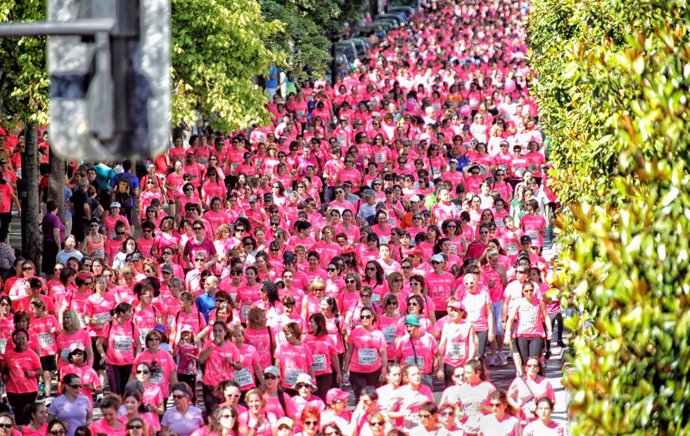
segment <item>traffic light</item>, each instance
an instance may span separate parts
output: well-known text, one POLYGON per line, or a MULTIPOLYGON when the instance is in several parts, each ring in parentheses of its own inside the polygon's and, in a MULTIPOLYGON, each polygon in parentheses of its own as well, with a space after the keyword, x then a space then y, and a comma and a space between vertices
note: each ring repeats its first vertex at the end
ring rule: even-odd
POLYGON ((155 156, 165 151, 169 143, 170 129, 170 71, 171 67, 170 42, 170 0, 48 0, 48 21, 56 25, 73 24, 75 29, 95 21, 108 24, 92 31, 74 31, 75 35, 48 37, 48 71, 51 79, 49 103, 51 150, 66 160, 96 160, 120 158, 141 158, 155 156))

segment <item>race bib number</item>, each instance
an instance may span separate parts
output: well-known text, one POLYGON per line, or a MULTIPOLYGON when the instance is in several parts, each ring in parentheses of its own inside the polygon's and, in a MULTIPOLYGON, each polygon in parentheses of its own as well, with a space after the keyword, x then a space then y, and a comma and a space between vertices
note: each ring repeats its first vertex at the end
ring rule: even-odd
POLYGON ((386 154, 384 153, 376 153, 375 156, 375 162, 380 164, 385 163, 386 159, 386 154))
POLYGON ((39 346, 44 349, 49 348, 53 346, 55 342, 52 334, 48 332, 40 332, 42 333, 38 333, 39 346))
POLYGON ((449 358, 456 359, 464 359, 466 355, 465 344, 463 343, 456 343, 454 342, 449 344, 447 355, 449 358))
POLYGON ((418 356, 417 357, 413 356, 407 356, 405 359, 405 364, 412 365, 416 365, 420 370, 423 368, 424 364, 423 358, 418 356))
POLYGON ((132 350, 133 339, 128 336, 115 336, 114 341, 114 351, 119 352, 128 352, 132 350))
POLYGON ((235 382, 241 387, 245 387, 247 386, 254 385, 254 381, 252 376, 248 368, 243 368, 240 370, 235 370, 234 373, 235 382))
POLYGON ((326 356, 322 354, 315 354, 314 356, 313 354, 314 362, 312 365, 312 368, 314 372, 325 372, 327 369, 326 362, 326 356))
POLYGON ((153 330, 150 328, 139 328, 140 334, 140 342, 143 344, 145 344, 145 338, 148 333, 149 332, 153 330))
POLYGON ((515 243, 508 243, 506 249, 508 255, 513 255, 517 254, 518 250, 518 245, 515 243))
POLYGON ((450 248, 450 252, 453 254, 457 255, 457 246, 453 244, 452 244, 450 248))
POLYGON ((396 327, 394 326, 383 327, 382 331, 384 334, 385 339, 388 344, 393 343, 395 339, 396 331, 396 327))
POLYGON ((303 373, 303 371, 299 369, 288 369, 286 370, 285 379, 285 383, 290 386, 294 386, 294 385, 297 381, 298 376, 303 373))
POLYGON ((151 373, 151 377, 149 378, 149 382, 153 384, 159 385, 163 383, 163 377, 162 370, 158 370, 160 371, 155 371, 151 373))
POLYGON ((472 107, 477 107, 479 104, 479 100, 475 98, 471 98, 469 101, 469 105, 472 107))
POLYGON ((480 403, 469 403, 464 405, 463 410, 464 413, 469 416, 475 416, 480 414, 480 403))
POLYGON ((233 171, 234 172, 237 168, 239 166, 239 162, 235 162, 231 163, 231 171, 233 171))
POLYGON ((533 243, 539 240, 539 233, 536 231, 527 231, 526 234, 527 235, 531 238, 531 240, 533 243))
POLYGON ((80 327, 85 328, 86 326, 85 318, 83 313, 77 313, 78 319, 79 319, 80 327))
POLYGON ((389 218, 388 220, 388 224, 394 227, 397 227, 397 220, 394 218, 389 218))
POLYGON ((346 139, 342 137, 338 137, 337 140, 337 142, 340 146, 345 145, 346 141, 346 139))
POLYGON ((296 111, 296 114, 297 118, 301 118, 300 119, 304 117, 305 116, 305 112, 303 111, 298 111, 300 110, 296 111))
POLYGON ((60 355, 61 358, 64 362, 69 363, 69 356, 70 352, 69 348, 64 348, 66 349, 61 350, 60 355))
MULTIPOLYGON (((390 237, 388 236, 380 236, 379 238, 380 244, 388 244, 389 240, 390 242, 390 237)), ((377 303, 376 301, 375 303, 377 303)))
POLYGON ((250 306, 245 305, 241 307, 241 318, 242 320, 246 320, 247 319, 247 315, 250 308, 250 306))
POLYGON ((377 304, 379 304, 381 300, 381 295, 379 294, 372 294, 372 303, 377 304))
POLYGON ((105 255, 104 249, 100 248, 94 248, 91 253, 91 257, 95 259, 98 258, 98 259, 102 259, 106 256, 105 255))
POLYGON ((495 220, 495 225, 502 230, 505 229, 505 225, 503 221, 501 220, 495 220))
POLYGON ((5 354, 8 340, 5 338, 0 338, 0 354, 5 354))
POLYGON ((533 328, 537 326, 539 317, 538 318, 538 313, 534 312, 530 312, 532 313, 527 313, 522 322, 522 326, 529 329, 533 328))
POLYGON ((104 313, 99 313, 94 315, 94 320, 95 320, 99 323, 104 324, 110 321, 111 317, 109 312, 102 312, 104 313))
POLYGON ((378 353, 376 349, 370 348, 359 348, 358 351, 358 364, 364 366, 368 366, 375 365, 377 361, 378 353))

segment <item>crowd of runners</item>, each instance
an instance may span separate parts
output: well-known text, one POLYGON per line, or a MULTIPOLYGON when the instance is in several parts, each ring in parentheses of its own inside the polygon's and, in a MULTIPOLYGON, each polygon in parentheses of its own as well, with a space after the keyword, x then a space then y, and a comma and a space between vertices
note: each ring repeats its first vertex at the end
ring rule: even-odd
MULTIPOLYGON (((211 130, 202 122, 176 130, 169 152, 147 163, 140 174, 130 161, 70 165, 65 191, 69 210, 61 220, 56 201, 47 200, 43 220, 43 259, 41 265, 16 257, 6 242, 21 158, 23 135, 3 129, 0 194, 0 269, 5 293, 0 298, 0 356, 7 403, 0 404, 0 436, 26 436, 279 435, 563 435, 566 429, 550 419, 556 395, 543 370, 551 347, 563 347, 561 303, 547 292, 551 266, 541 254, 558 203, 547 182, 544 138, 538 128, 538 110, 529 89, 532 73, 526 59, 525 32, 527 1, 454 2, 439 0, 419 10, 408 25, 392 31, 372 48, 362 65, 333 86, 321 79, 290 86, 285 99, 277 92, 268 105, 274 124, 231 134, 211 130), (516 377, 505 392, 491 384, 492 368, 513 367, 516 377), (446 385, 442 393, 431 392, 440 379, 446 385), (356 406, 347 408, 352 390, 356 406)), ((43 164, 49 151, 47 134, 39 146, 43 164)))

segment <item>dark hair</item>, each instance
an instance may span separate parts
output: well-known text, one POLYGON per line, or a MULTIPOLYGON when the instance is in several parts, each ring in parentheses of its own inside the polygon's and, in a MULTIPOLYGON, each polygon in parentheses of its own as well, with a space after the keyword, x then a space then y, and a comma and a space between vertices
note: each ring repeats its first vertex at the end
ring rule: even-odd
POLYGON ((314 322, 317 326, 317 329, 313 336, 319 337, 328 335, 325 316, 321 312, 310 315, 309 320, 314 322))

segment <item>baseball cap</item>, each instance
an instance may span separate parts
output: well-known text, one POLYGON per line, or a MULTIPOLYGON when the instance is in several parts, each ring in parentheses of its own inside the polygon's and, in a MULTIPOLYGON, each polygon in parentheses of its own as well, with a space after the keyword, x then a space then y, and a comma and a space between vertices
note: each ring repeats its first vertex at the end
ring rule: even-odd
POLYGON ((271 374, 277 377, 280 377, 281 375, 280 369, 276 366, 273 365, 269 366, 264 370, 264 374, 271 374))
POLYGON ((430 262, 445 262, 444 256, 440 254, 436 254, 431 257, 430 262))
POLYGON ((528 235, 522 235, 520 239, 520 243, 531 243, 532 241, 530 236, 528 235))
POLYGON ((121 208, 121 204, 119 202, 115 201, 110 203, 110 208, 118 207, 116 208, 121 208))
POLYGON ((284 426, 288 427, 291 431, 293 427, 293 420, 287 417, 283 417, 278 420, 276 424, 276 428, 279 429, 284 426))
POLYGON ((329 405, 338 400, 345 400, 349 397, 349 393, 342 390, 338 388, 332 388, 327 392, 325 400, 327 405, 329 405))
POLYGON ((410 198, 410 202, 420 202, 421 199, 420 198, 418 195, 412 195, 410 198))
POLYGON ((405 318, 405 324, 419 327, 420 326, 418 314, 408 314, 405 318))

